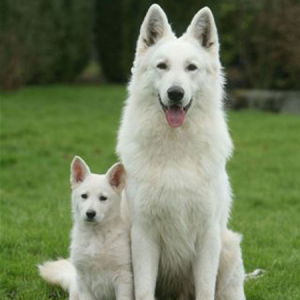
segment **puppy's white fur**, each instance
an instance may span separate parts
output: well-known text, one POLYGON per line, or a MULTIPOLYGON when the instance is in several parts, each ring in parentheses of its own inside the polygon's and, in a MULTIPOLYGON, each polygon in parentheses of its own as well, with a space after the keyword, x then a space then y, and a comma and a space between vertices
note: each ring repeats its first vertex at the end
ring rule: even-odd
POLYGON ((128 210, 132 225, 131 231, 136 300, 155 300, 155 293, 159 299, 186 299, 196 296, 196 300, 241 300, 245 299, 243 286, 244 272, 240 248, 240 236, 226 229, 231 205, 231 191, 225 167, 226 161, 231 155, 233 146, 229 135, 223 108, 223 78, 219 57, 219 47, 217 31, 212 13, 208 8, 204 8, 197 13, 183 36, 178 39, 173 33, 163 10, 157 5, 152 5, 149 10, 141 27, 127 100, 119 133, 117 151, 126 168, 127 174, 126 194, 128 210), (190 107, 181 126, 175 129, 168 124, 163 108, 169 107, 168 90, 173 85, 182 87, 184 94, 181 107, 190 107), (197 67, 190 70, 190 63, 197 67))
POLYGON ((123 166, 119 163, 112 166, 105 175, 92 174, 84 161, 80 157, 75 157, 71 166, 72 204, 74 223, 72 232, 71 251, 70 260, 61 260, 45 263, 39 267, 41 276, 50 283, 59 285, 70 293, 70 300, 94 300, 98 299, 109 300, 133 300, 133 283, 131 267, 130 246, 129 235, 120 217, 120 208, 121 192, 124 186, 125 174, 123 166), (90 219, 87 215, 92 212, 96 214, 90 219))

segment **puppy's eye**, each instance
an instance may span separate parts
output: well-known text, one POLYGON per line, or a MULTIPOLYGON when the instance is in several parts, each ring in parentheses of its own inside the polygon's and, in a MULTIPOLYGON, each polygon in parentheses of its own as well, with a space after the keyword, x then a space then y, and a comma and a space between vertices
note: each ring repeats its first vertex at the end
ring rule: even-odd
POLYGON ((107 197, 102 195, 102 196, 99 197, 99 200, 102 201, 106 201, 107 199, 107 197))
POLYGON ((156 66, 158 69, 165 70, 167 69, 167 64, 162 62, 160 63, 156 66))
POLYGON ((197 68, 198 67, 194 64, 190 64, 187 66, 187 70, 190 71, 195 71, 197 68))
POLYGON ((82 195, 81 193, 81 198, 86 199, 88 198, 88 194, 84 193, 82 195))

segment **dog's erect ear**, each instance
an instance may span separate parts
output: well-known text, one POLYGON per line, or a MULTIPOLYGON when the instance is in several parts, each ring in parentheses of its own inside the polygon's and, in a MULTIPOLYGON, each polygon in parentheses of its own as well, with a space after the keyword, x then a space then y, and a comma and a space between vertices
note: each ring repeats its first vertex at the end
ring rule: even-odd
POLYGON ((187 30, 187 35, 194 38, 199 42, 201 46, 210 51, 218 52, 219 48, 218 35, 216 26, 213 15, 211 11, 208 7, 205 7, 199 11, 194 17, 192 21, 187 30))
POLYGON ((136 51, 138 55, 143 53, 146 49, 156 43, 162 38, 169 35, 173 35, 172 31, 167 19, 166 15, 160 6, 154 3, 149 9, 147 13, 141 26, 140 33, 138 40, 137 47, 137 51, 136 51))
POLYGON ((125 169, 122 163, 116 163, 107 171, 106 175, 109 183, 116 192, 120 193, 123 189, 125 185, 125 180, 126 174, 125 169))
POLYGON ((79 157, 80 156, 75 156, 71 164, 71 183, 72 187, 84 181, 87 176, 91 174, 90 170, 88 166, 84 161, 84 160, 79 157))

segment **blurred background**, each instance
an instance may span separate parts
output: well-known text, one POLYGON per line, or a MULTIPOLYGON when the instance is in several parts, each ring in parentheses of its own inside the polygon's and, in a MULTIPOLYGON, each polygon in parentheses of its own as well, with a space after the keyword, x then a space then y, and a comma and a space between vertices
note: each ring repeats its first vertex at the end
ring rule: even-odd
MULTIPOLYGON (((44 261, 68 256, 69 238, 72 222, 70 208, 70 163, 75 155, 80 155, 90 166, 93 172, 104 173, 118 158, 115 153, 116 138, 126 91, 125 83, 129 80, 139 29, 148 8, 155 1, 141 0, 0 0, 0 300, 67 299, 68 295, 60 289, 47 285, 38 275, 36 265, 44 261)), ((229 227, 244 235, 242 246, 246 271, 251 272, 260 267, 268 272, 257 280, 247 281, 245 287, 248 300, 300 300, 300 229, 299 224, 300 200, 300 0, 156 0, 165 11, 174 30, 179 35, 183 33, 198 10, 209 5, 215 17, 221 43, 221 59, 227 78, 227 99, 229 127, 236 149, 227 167, 235 197, 229 227)))
MULTIPOLYGON (((123 83, 128 80, 133 59, 135 46, 140 25, 147 10, 154 1, 146 0, 11 0, 0 0, 0 57, 1 61, 0 76, 1 89, 12 90, 25 85, 88 81, 123 83)), ((300 90, 300 4, 298 0, 235 0, 231 1, 217 0, 191 0, 187 1, 169 0, 158 0, 157 3, 161 5, 166 12, 175 32, 179 35, 185 31, 194 14, 205 4, 212 9, 217 23, 221 42, 221 59, 226 71, 229 88, 235 88, 285 90, 300 90)))

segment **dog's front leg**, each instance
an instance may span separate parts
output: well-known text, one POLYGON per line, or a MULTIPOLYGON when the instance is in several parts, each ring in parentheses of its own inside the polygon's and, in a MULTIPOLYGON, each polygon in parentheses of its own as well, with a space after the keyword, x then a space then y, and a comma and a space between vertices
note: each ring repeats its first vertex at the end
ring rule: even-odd
POLYGON ((216 280, 219 262, 221 243, 220 230, 219 226, 212 226, 198 238, 196 246, 196 254, 193 268, 196 294, 196 300, 214 300, 215 294, 216 280))
POLYGON ((116 292, 116 300, 132 300, 134 299, 133 292, 133 278, 132 273, 126 270, 123 270, 125 271, 120 272, 119 276, 118 281, 115 288, 116 292))
POLYGON ((159 260, 159 248, 156 236, 151 229, 143 224, 133 224, 131 232, 132 240, 132 255, 134 275, 135 293, 135 300, 155 300, 155 291, 159 260))

